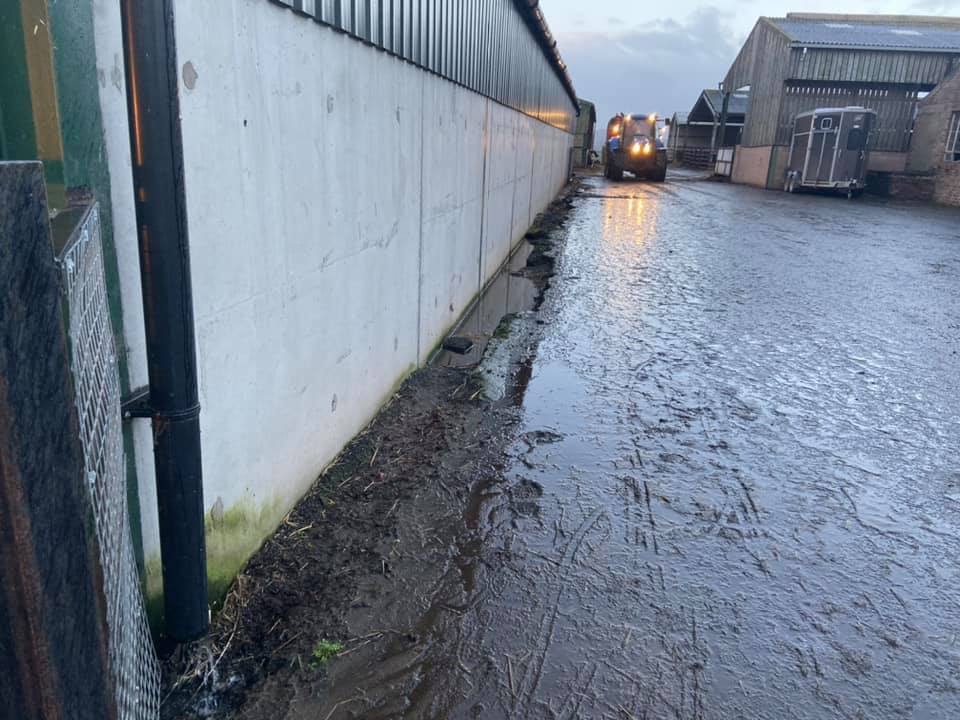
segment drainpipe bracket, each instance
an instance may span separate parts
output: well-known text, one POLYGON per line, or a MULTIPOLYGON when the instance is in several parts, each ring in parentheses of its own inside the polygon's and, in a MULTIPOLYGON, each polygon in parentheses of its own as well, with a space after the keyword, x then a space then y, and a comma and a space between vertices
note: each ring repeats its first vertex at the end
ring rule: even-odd
POLYGON ((153 411, 150 401, 150 388, 145 386, 134 390, 121 401, 121 406, 122 416, 124 420, 130 420, 136 418, 151 418, 153 415, 153 411))

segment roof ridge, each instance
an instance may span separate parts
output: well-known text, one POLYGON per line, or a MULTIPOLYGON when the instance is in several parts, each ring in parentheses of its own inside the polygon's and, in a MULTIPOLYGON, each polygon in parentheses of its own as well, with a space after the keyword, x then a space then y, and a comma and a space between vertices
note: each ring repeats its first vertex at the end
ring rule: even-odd
POLYGON ((946 27, 960 27, 960 17, 944 16, 902 15, 868 14, 844 14, 792 12, 788 12, 784 18, 768 18, 772 20, 802 20, 843 22, 848 21, 882 24, 927 25, 946 27))

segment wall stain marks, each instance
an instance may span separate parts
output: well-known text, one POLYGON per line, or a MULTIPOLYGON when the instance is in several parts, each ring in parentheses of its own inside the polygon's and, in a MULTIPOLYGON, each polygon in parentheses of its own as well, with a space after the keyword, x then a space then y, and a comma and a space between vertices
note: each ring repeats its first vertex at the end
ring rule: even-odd
POLYGON ((111 83, 118 92, 122 94, 125 93, 124 72, 122 62, 119 53, 114 53, 114 59, 113 66, 110 73, 110 79, 111 83))
POLYGON ((184 85, 188 90, 193 90, 195 87, 199 76, 195 67, 191 61, 187 61, 183 66, 182 73, 182 77, 184 85))
MULTIPOLYGON (((387 233, 375 238, 369 238, 363 241, 356 250, 335 257, 332 251, 324 256, 319 269, 321 271, 373 249, 387 249, 399 235, 400 229, 400 222, 395 220, 390 229, 387 233)), ((361 239, 365 234, 361 228, 358 228, 358 235, 361 239)))

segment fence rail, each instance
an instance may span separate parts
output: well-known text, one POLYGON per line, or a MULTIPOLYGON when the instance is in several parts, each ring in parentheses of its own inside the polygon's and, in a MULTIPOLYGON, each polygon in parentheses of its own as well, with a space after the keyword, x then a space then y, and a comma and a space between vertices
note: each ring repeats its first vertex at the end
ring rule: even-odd
POLYGON ((682 147, 680 148, 675 148, 671 160, 677 163, 703 169, 712 169, 716 161, 716 151, 708 147, 682 147))

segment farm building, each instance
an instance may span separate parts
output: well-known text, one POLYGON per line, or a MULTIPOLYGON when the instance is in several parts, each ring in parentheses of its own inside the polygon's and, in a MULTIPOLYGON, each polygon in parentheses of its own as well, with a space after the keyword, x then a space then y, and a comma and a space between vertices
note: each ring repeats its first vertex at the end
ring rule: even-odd
POLYGON ((674 113, 669 122, 668 151, 671 162, 677 161, 677 150, 681 147, 681 143, 687 133, 689 112, 678 111, 674 113))
POLYGON ((960 206, 960 72, 956 72, 943 82, 921 102, 916 121, 911 151, 908 158, 907 169, 909 173, 929 176, 932 200, 939 203, 960 206))
POLYGON ((588 165, 588 156, 594 145, 594 138, 597 116, 594 104, 588 100, 578 99, 578 116, 573 148, 574 156, 573 160, 575 165, 582 167, 588 165))
POLYGON ((749 93, 741 92, 732 93, 728 102, 726 127, 722 139, 720 135, 722 124, 723 92, 716 89, 704 89, 690 112, 675 114, 671 127, 669 147, 673 161, 704 167, 712 165, 716 148, 738 144, 749 100, 749 93))
POLYGON ((918 107, 922 99, 960 65, 960 18, 900 16, 789 13, 785 18, 760 18, 723 81, 724 91, 750 90, 750 100, 733 169, 733 180, 761 187, 781 187, 791 138, 793 118, 799 113, 819 107, 866 106, 878 112, 878 126, 871 140, 870 171, 901 172, 905 169, 918 107))

